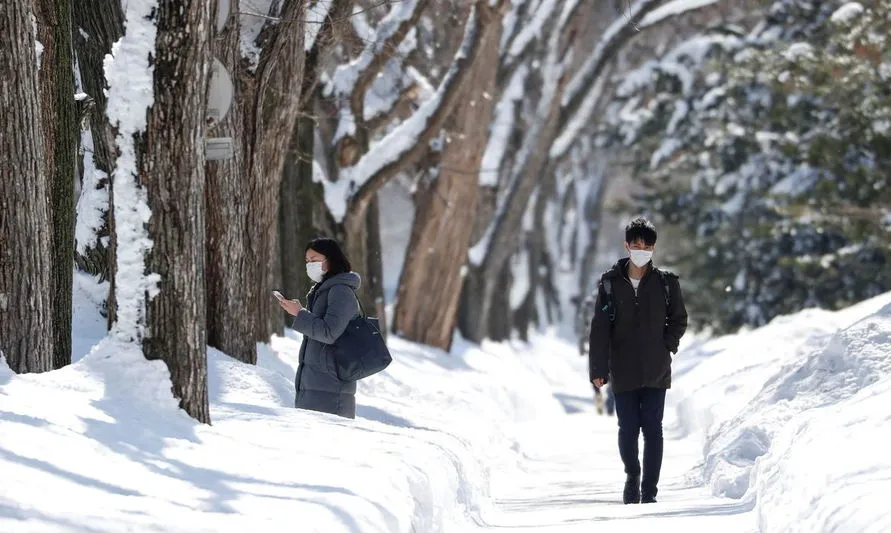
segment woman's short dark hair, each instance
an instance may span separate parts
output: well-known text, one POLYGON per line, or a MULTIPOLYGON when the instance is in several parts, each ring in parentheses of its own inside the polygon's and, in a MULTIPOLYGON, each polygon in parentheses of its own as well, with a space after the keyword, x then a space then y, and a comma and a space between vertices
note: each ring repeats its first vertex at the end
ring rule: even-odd
POLYGON ((651 246, 655 244, 657 240, 657 234, 655 226, 651 222, 645 218, 639 217, 629 223, 625 229, 625 242, 631 244, 638 240, 642 240, 647 246, 651 246))
POLYGON ((306 247, 305 251, 313 250, 325 256, 329 268, 325 274, 325 279, 335 275, 352 271, 351 265, 340 245, 335 240, 328 238, 318 238, 309 242, 306 247))

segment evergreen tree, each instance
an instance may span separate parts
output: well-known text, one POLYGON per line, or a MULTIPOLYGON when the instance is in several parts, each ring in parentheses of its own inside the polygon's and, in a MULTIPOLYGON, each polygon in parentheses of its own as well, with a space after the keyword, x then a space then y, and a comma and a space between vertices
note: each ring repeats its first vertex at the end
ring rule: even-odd
POLYGON ((683 43, 660 59, 639 69, 619 88, 602 142, 625 145, 631 149, 634 174, 647 186, 637 200, 637 209, 652 210, 656 218, 680 227, 686 239, 678 245, 674 260, 689 282, 691 315, 700 323, 724 332, 745 325, 761 325, 776 316, 811 306, 838 308, 888 290, 891 286, 888 180, 891 100, 887 87, 889 0, 879 0, 862 4, 779 0, 767 10, 763 21, 747 35, 737 28, 716 28, 683 43))

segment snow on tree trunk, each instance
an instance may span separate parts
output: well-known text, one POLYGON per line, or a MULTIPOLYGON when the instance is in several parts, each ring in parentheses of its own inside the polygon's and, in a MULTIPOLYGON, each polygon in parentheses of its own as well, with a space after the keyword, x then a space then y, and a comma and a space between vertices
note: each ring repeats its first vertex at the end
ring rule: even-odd
POLYGON ((0 48, 0 166, 0 251, 0 357, 4 357, 12 370, 18 373, 47 371, 52 369, 53 351, 51 254, 52 234, 46 198, 51 190, 48 183, 41 123, 35 31, 33 21, 35 3, 31 0, 4 0, 0 5, 0 30, 4 43, 0 48))
POLYGON ((207 380, 205 309, 205 167, 204 151, 206 95, 211 61, 210 48, 211 8, 204 0, 160 0, 156 13, 158 29, 154 57, 154 100, 149 114, 146 135, 139 158, 140 180, 146 188, 151 217, 148 228, 153 243, 146 266, 160 277, 159 291, 148 303, 146 328, 143 346, 147 359, 162 359, 170 371, 174 394, 180 401, 180 406, 198 421, 209 423, 207 380))
POLYGON ((43 46, 39 76, 44 140, 46 173, 51 181, 49 200, 50 227, 53 234, 51 270, 52 274, 51 297, 53 301, 53 367, 60 368, 71 363, 72 286, 74 237, 74 185, 72 180, 77 168, 78 121, 75 108, 75 92, 72 32, 71 0, 39 0, 37 8, 38 39, 43 46))
MULTIPOLYGON (((82 135, 87 141, 82 144, 84 163, 84 175, 77 207, 77 222, 76 231, 77 247, 75 258, 78 268, 114 282, 114 264, 109 242, 111 218, 109 214, 109 179, 116 155, 115 135, 106 114, 107 102, 103 64, 105 56, 111 52, 112 46, 123 34, 123 13, 120 0, 73 0, 72 14, 75 28, 74 45, 81 81, 81 89, 92 101, 93 108, 87 115, 89 123, 89 132, 82 135), (94 224, 89 223, 87 218, 99 216, 99 221, 94 224), (89 171, 94 173, 92 177, 85 175, 89 171)), ((109 291, 108 309, 109 325, 114 322, 113 290, 109 291)))
POLYGON ((125 342, 141 342, 144 334, 146 296, 150 297, 157 293, 157 276, 146 272, 146 256, 152 244, 146 228, 150 215, 145 190, 140 186, 138 155, 144 147, 147 115, 153 101, 153 63, 150 59, 155 53, 155 41, 156 29, 153 17, 157 4, 151 0, 129 2, 124 16, 126 33, 114 46, 111 54, 105 58, 104 69, 109 88, 107 113, 116 133, 117 156, 110 191, 110 208, 112 212, 112 249, 115 257, 113 291, 115 304, 115 318, 111 330, 112 335, 125 342))
POLYGON ((493 98, 499 55, 501 20, 490 23, 481 41, 481 53, 471 68, 471 78, 447 126, 447 140, 442 155, 439 175, 428 188, 418 193, 417 212, 397 294, 397 304, 394 321, 394 330, 407 339, 449 350, 457 318, 462 282, 462 272, 473 225, 479 189, 478 181, 470 178, 478 175, 494 106, 493 98))

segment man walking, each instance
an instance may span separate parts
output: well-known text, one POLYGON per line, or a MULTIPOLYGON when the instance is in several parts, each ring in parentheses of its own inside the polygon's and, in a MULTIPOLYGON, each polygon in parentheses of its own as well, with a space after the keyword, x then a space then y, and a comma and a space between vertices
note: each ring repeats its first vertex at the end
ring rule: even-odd
POLYGON ((637 218, 625 228, 625 247, 630 257, 621 259, 601 277, 589 338, 589 377, 595 387, 600 388, 609 382, 614 393, 619 429, 619 449, 626 475, 623 503, 655 503, 663 455, 662 423, 666 391, 671 385, 671 354, 676 352, 687 325, 687 316, 677 276, 673 273, 655 268, 651 262, 657 238, 656 228, 647 219, 637 218), (638 453, 638 442, 641 430, 644 438, 643 479, 638 453))

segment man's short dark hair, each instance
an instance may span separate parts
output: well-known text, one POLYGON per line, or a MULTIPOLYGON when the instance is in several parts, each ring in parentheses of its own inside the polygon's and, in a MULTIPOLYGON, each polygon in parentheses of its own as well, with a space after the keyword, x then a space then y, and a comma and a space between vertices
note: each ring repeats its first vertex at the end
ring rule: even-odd
POLYGON ((656 227, 648 220, 642 217, 638 217, 629 223, 625 229, 625 241, 630 244, 638 240, 642 240, 648 246, 656 245, 657 237, 656 227))

